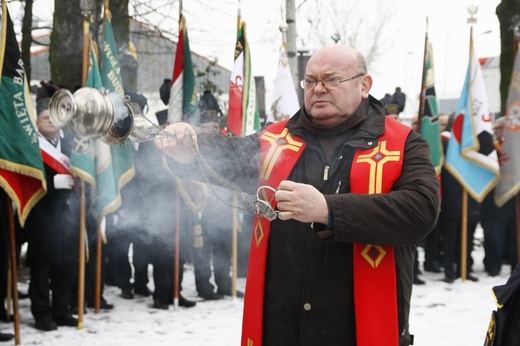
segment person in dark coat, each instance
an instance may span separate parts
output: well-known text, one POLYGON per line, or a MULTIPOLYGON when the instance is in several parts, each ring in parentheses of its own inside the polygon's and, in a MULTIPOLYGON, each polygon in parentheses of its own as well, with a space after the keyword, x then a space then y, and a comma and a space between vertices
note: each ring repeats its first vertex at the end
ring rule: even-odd
MULTIPOLYGON (((452 283, 461 276, 461 242, 462 212, 462 200, 463 188, 459 181, 448 171, 444 165, 441 171, 441 188, 442 192, 441 209, 438 220, 438 225, 439 231, 442 238, 443 255, 444 281, 448 283, 452 283)), ((466 259, 467 269, 466 278, 471 281, 478 281, 477 277, 471 274, 472 270, 473 260, 472 255, 474 234, 480 218, 481 206, 475 199, 468 195, 467 220, 466 259)), ((445 131, 442 137, 445 153, 449 142, 449 132, 445 131)))
MULTIPOLYGON (((208 300, 220 299, 225 295, 230 296, 232 292, 232 282, 230 273, 232 268, 233 210, 227 204, 233 204, 233 191, 219 186, 210 185, 207 190, 208 199, 205 207, 201 213, 201 232, 200 241, 194 243, 194 250, 193 254, 196 286, 199 297, 208 300), (210 281, 213 275, 214 284, 210 281)), ((220 127, 217 116, 218 112, 214 109, 204 108, 200 118, 200 133, 220 133, 220 127)), ((237 296, 242 296, 243 292, 237 291, 237 296)))
POLYGON ((244 137, 227 137, 220 135, 198 135, 187 123, 175 123, 165 129, 173 135, 156 139, 155 144, 173 158, 168 165, 176 174, 204 180, 204 174, 195 174, 202 159, 227 180, 220 185, 229 185, 251 194, 258 193, 258 214, 254 222, 244 305, 242 344, 295 346, 314 345, 342 346, 359 344, 378 345, 408 345, 412 342, 408 327, 415 244, 424 238, 434 225, 439 209, 439 187, 426 141, 409 127, 385 116, 383 105, 369 94, 373 79, 368 73, 364 57, 353 48, 335 45, 319 49, 308 61, 304 80, 301 84, 305 91, 304 108, 287 121, 273 124, 260 132, 244 137), (371 275, 378 276, 385 273, 386 278, 367 279, 371 275), (275 211, 269 214, 266 205, 274 205, 275 211))
MULTIPOLYGON (((190 220, 184 206, 180 212, 175 203, 171 203, 170 199, 176 195, 177 183, 173 181, 171 172, 163 167, 163 153, 151 142, 144 142, 136 144, 135 163, 135 176, 123 195, 124 206, 118 214, 117 229, 127 235, 127 239, 133 243, 134 281, 133 285, 134 293, 144 296, 153 296, 153 308, 168 309, 168 305, 173 303, 174 287, 174 266, 175 232, 176 222, 179 217, 181 237, 179 272, 179 287, 182 279, 187 246, 185 238, 186 230, 190 229, 190 220), (153 270, 154 292, 148 289, 148 264, 152 264, 153 270)), ((127 92, 130 103, 133 107, 136 114, 142 114, 146 100, 143 95, 127 92)), ((129 264, 123 267, 124 275, 120 276, 123 280, 119 283, 132 286, 130 282, 131 274, 129 264)), ((194 307, 195 303, 179 294, 179 305, 185 307, 194 307)), ((159 117, 159 125, 164 125, 167 117, 159 117)), ((128 241, 123 248, 128 258, 128 241)), ((126 293, 124 288, 130 286, 119 286, 123 288, 122 295, 126 293)))
MULTIPOLYGON (((511 266, 511 273, 517 265, 517 222, 516 199, 512 198, 499 208, 495 202, 495 188, 485 198, 482 203, 481 222, 484 234, 484 253, 485 251, 484 264, 485 270, 489 276, 496 276, 500 274, 502 268, 502 264, 505 263, 511 266)), ((506 117, 497 118, 493 128, 495 137, 495 147, 500 158, 502 158, 501 144, 503 143, 503 131, 506 124, 506 117)))
POLYGON ((71 289, 77 281, 80 216, 80 199, 74 188, 75 181, 68 171, 69 156, 71 152, 72 136, 60 138, 60 129, 51 123, 48 110, 49 98, 42 98, 37 103, 37 125, 39 132, 39 140, 44 159, 47 184, 47 191, 44 197, 37 203, 28 216, 25 227, 28 234, 27 264, 30 268, 30 279, 29 292, 31 303, 31 311, 35 320, 35 328, 46 331, 55 330, 59 326, 77 326, 77 319, 72 316, 69 308, 71 289))
POLYGON ((498 308, 492 312, 492 316, 486 334, 484 346, 513 346, 520 345, 520 264, 517 264, 507 281, 504 285, 497 286, 493 287, 492 291, 498 308))

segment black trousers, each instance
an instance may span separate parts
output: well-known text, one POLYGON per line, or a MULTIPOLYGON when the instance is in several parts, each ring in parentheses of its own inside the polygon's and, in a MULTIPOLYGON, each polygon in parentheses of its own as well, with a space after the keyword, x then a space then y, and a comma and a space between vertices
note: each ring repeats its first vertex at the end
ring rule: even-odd
POLYGON ((61 318, 71 313, 69 308, 71 289, 77 281, 77 273, 78 265, 76 260, 70 260, 52 265, 35 263, 31 265, 30 272, 30 277, 29 294, 31 302, 31 311, 35 320, 52 317, 57 318, 61 318))
MULTIPOLYGON (((461 233, 462 219, 458 218, 444 217, 440 216, 438 222, 442 233, 444 254, 443 263, 446 278, 455 278, 460 274, 461 252, 461 233)), ((466 255, 467 271, 468 273, 472 271, 473 260, 471 256, 471 253, 473 249, 473 238, 476 227, 478 223, 478 218, 469 216, 467 224, 467 250, 466 255)))

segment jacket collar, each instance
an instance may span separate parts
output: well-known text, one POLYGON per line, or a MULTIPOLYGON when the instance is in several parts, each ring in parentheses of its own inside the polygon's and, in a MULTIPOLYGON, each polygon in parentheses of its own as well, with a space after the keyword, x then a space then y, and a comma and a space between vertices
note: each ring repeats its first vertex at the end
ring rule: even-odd
POLYGON ((369 98, 362 102, 354 114, 343 122, 333 127, 329 128, 317 127, 312 123, 308 114, 304 107, 290 119, 287 126, 291 133, 302 135, 309 132, 316 134, 334 135, 335 134, 342 133, 347 134, 348 142, 355 141, 356 145, 360 145, 369 139, 372 141, 384 133, 385 113, 382 103, 369 94, 369 98))

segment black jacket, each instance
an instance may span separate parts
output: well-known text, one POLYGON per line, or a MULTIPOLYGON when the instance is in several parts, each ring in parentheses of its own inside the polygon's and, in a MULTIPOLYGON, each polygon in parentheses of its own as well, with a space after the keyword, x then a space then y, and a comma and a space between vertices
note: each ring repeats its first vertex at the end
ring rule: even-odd
MULTIPOLYGON (((22 232, 25 232, 28 240, 27 263, 29 266, 34 263, 52 265, 65 261, 78 260, 79 249, 80 205, 80 197, 78 192, 73 189, 56 189, 54 186, 54 176, 58 173, 45 164, 45 170, 47 185, 47 191, 43 198, 35 205, 28 216, 25 226, 22 232)), ((72 143, 71 142, 72 137, 65 137, 61 142, 62 153, 70 157, 72 143)))
MULTIPOLYGON (((356 345, 352 273, 352 242, 395 246, 400 335, 402 345, 409 345, 408 322, 413 273, 414 245, 426 236, 435 224, 439 206, 438 185, 427 144, 418 133, 411 131, 406 140, 402 173, 391 193, 375 195, 350 194, 349 175, 352 158, 357 148, 372 148, 378 145, 378 137, 384 132, 385 114, 380 102, 370 97, 358 110, 359 121, 346 128, 341 127, 317 135, 303 126, 300 117, 307 117, 304 110, 292 117, 287 126, 292 134, 304 137, 307 147, 287 179, 312 185, 324 194, 333 213, 334 235, 324 242, 308 224, 293 220, 283 221, 277 219, 272 221, 268 249, 265 287, 263 344, 271 346, 314 345, 356 345), (326 145, 322 140, 326 137, 341 144, 327 154, 322 148, 326 145), (329 180, 322 179, 325 166, 329 166, 329 180), (311 303, 311 310, 303 310, 304 303, 311 303), (341 182, 339 194, 334 194, 341 182)), ((259 142, 257 133, 243 138, 228 138, 216 135, 199 136, 200 151, 207 162, 223 176, 248 193, 255 194, 257 187, 259 142)), ((170 163, 171 168, 179 174, 189 174, 194 179, 193 169, 170 163)), ((202 174, 197 177, 204 180, 212 175, 202 174)))

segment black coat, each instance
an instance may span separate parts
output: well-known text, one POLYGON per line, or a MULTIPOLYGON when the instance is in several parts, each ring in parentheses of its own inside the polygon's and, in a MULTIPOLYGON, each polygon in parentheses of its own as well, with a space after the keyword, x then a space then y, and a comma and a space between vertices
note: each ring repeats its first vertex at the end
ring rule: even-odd
MULTIPOLYGON (((318 136, 303 127, 299 118, 305 116, 304 111, 294 116, 287 125, 291 133, 300 134, 308 145, 287 180, 313 185, 329 199, 335 226, 333 237, 326 241, 317 236, 308 223, 292 220, 284 221, 277 219, 272 222, 267 255, 264 310, 263 344, 291 346, 314 345, 356 345, 352 273, 352 242, 395 246, 399 319, 401 345, 409 345, 408 322, 412 284, 415 244, 426 236, 435 224, 439 208, 438 183, 431 161, 428 145, 420 135, 412 130, 406 140, 402 173, 391 193, 375 195, 350 194, 349 175, 352 159, 356 149, 378 146, 378 137, 384 132, 385 114, 380 102, 370 97, 370 106, 364 105, 368 111, 361 115, 361 121, 347 129, 329 135, 341 143, 332 155, 323 151, 323 136, 318 136), (328 180, 322 180, 325 165, 330 167, 328 180), (312 309, 306 312, 302 306, 310 301, 312 309), (343 182, 339 194, 335 194, 339 181, 343 182)), ((251 195, 257 190, 259 141, 258 133, 242 138, 228 138, 217 135, 199 136, 199 146, 202 154, 212 167, 251 195)), ((173 163, 169 166, 179 174, 189 174, 194 178, 193 169, 173 163)))
POLYGON ((489 327, 486 335, 485 346, 513 346, 520 345, 520 264, 518 264, 506 284, 493 287, 493 292, 499 309, 493 311, 489 327))
MULTIPOLYGON (((56 189, 54 186, 54 176, 58 173, 45 164, 45 170, 47 185, 47 191, 43 198, 35 205, 28 216, 25 226, 22 232, 26 232, 28 238, 27 265, 34 263, 53 265, 64 261, 77 260, 79 253, 80 202, 80 197, 75 189, 56 189)), ((72 143, 65 137, 61 142, 62 153, 70 157, 72 143)))

